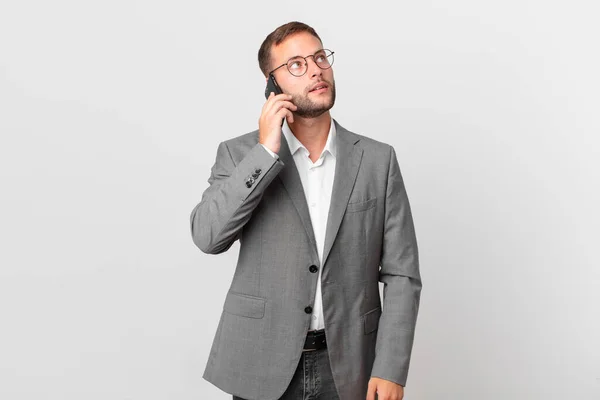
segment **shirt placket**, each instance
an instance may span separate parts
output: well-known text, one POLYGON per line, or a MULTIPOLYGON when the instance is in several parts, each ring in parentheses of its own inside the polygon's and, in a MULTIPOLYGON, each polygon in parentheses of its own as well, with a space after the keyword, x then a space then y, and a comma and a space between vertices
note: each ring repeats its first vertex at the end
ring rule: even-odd
MULTIPOLYGON (((323 225, 322 206, 321 202, 322 200, 322 169, 323 159, 321 158, 314 164, 308 159, 308 179, 310 198, 311 212, 313 216, 313 225, 315 232, 315 238, 318 245, 318 252, 320 263, 322 263, 322 258, 324 238, 323 225)), ((321 307, 320 303, 316 303, 313 316, 313 322, 316 327, 320 325, 319 317, 321 312, 320 307, 321 307)), ((316 297, 320 298, 321 294, 320 285, 317 285, 316 297)), ((318 273, 318 280, 321 281, 321 276, 322 266, 318 273)))

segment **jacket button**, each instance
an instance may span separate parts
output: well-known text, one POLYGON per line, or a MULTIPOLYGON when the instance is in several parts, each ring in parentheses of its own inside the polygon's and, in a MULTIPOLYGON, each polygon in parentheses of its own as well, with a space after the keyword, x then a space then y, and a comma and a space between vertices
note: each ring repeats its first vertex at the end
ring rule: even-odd
POLYGON ((256 174, 260 174, 261 172, 261 168, 255 168, 255 171, 254 171, 256 174))
POLYGON ((307 306, 304 310, 306 311, 304 312, 308 314, 312 313, 312 308, 311 306, 307 306))
POLYGON ((260 173, 255 172, 253 173, 252 174, 253 179, 254 178, 258 178, 259 174, 260 173))
POLYGON ((312 265, 309 267, 309 271, 312 273, 316 273, 318 271, 318 267, 316 265, 312 265))

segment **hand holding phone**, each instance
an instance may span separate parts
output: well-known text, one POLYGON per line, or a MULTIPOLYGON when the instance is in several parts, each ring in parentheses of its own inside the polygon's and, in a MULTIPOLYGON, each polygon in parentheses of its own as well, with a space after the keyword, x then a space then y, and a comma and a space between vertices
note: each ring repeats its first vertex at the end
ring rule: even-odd
MULTIPOLYGON (((273 74, 269 74, 265 91, 265 96, 268 101, 269 97, 269 96, 272 91, 275 95, 282 94, 283 94, 283 92, 277 83, 273 74)), ((284 121, 283 117, 281 121, 281 126, 283 126, 284 121)))
POLYGON ((267 86, 265 93, 267 100, 263 107, 261 115, 259 119, 259 142, 263 144, 275 153, 279 152, 282 131, 281 130, 284 118, 289 118, 290 122, 293 122, 293 111, 297 111, 297 106, 291 102, 292 96, 288 94, 283 93, 272 74, 270 74, 267 82, 267 86))

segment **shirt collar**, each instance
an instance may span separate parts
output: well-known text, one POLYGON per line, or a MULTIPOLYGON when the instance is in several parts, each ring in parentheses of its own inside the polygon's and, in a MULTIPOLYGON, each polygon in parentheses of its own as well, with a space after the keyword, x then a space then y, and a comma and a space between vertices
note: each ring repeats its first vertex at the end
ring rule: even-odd
MULTIPOLYGON (((309 153, 305 146, 300 142, 292 132, 287 122, 287 118, 284 118, 284 122, 282 126, 282 131, 288 144, 290 152, 293 156, 301 147, 307 154, 309 153)), ((324 147, 323 152, 328 151, 335 159, 336 155, 336 131, 335 124, 332 117, 330 123, 330 128, 325 146, 324 147)))

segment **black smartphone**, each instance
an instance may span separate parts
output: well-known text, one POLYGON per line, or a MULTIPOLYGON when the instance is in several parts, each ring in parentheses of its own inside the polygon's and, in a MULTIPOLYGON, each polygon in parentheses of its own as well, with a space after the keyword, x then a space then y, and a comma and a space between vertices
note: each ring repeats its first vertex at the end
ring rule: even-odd
MULTIPOLYGON (((269 74, 265 91, 265 97, 268 99, 271 92, 275 92, 275 95, 282 94, 283 92, 277 83, 273 74, 269 74)), ((282 118, 281 125, 283 126, 285 118, 286 117, 282 118)))
POLYGON ((269 74, 269 78, 268 78, 266 87, 265 92, 265 97, 268 99, 271 92, 275 92, 275 95, 281 94, 283 93, 276 81, 273 74, 269 74))

